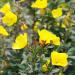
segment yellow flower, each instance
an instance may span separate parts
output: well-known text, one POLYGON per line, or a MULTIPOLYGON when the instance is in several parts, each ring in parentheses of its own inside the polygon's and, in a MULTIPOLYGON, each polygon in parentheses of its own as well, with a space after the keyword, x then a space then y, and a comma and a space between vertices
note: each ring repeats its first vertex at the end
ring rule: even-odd
POLYGON ((14 13, 10 12, 8 12, 2 19, 3 23, 4 23, 8 26, 12 26, 13 24, 17 22, 17 17, 14 13))
POLYGON ((21 0, 18 2, 25 2, 27 0, 21 0))
POLYGON ((42 67, 42 72, 47 72, 48 70, 47 65, 45 63, 42 67))
POLYGON ((60 45, 60 38, 55 35, 54 38, 52 35, 53 39, 52 37, 52 43, 55 45, 60 45))
POLYGON ((63 22, 61 25, 62 28, 66 28, 66 26, 63 22))
POLYGON ((0 13, 1 12, 5 14, 9 12, 10 11, 11 11, 10 5, 11 4, 7 3, 0 9, 0 13))
POLYGON ((48 66, 50 63, 50 59, 48 59, 46 63, 42 66, 42 72, 47 72, 48 70, 48 66))
POLYGON ((58 17, 62 16, 63 12, 62 14, 62 8, 56 8, 58 9, 53 9, 52 11, 52 15, 54 18, 58 18, 58 17))
POLYGON ((36 1, 32 3, 31 7, 34 8, 46 8, 48 4, 47 1, 48 0, 36 0, 36 1))
POLYGON ((0 25, 0 34, 4 36, 8 36, 9 34, 4 27, 0 25))
POLYGON ((36 20, 35 25, 39 26, 37 25, 40 25, 40 23, 41 22, 37 21, 36 20))
POLYGON ((15 41, 12 45, 12 49, 20 49, 24 48, 27 44, 27 33, 23 33, 25 34, 20 34, 17 36, 15 41))
POLYGON ((46 63, 46 65, 49 65, 50 63, 50 59, 48 59, 46 63))
POLYGON ((24 25, 21 25, 21 30, 25 30, 29 28, 28 27, 26 24, 22 24, 24 25))
POLYGON ((40 23, 39 21, 36 21, 33 29, 34 31, 38 31, 40 23))
POLYGON ((65 67, 68 65, 68 60, 67 62, 68 55, 65 53, 59 53, 55 51, 54 50, 51 54, 52 65, 55 65, 65 67))
POLYGON ((60 38, 56 36, 56 35, 51 32, 47 31, 49 30, 44 29, 40 30, 42 31, 38 30, 39 37, 39 41, 42 45, 44 41, 45 44, 50 44, 48 43, 52 44, 51 43, 55 45, 60 45, 60 38))

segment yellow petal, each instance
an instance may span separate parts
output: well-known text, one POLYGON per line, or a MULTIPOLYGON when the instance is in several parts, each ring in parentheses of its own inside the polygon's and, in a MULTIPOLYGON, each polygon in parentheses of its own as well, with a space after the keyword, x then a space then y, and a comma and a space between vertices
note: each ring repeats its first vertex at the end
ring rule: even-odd
POLYGON ((68 65, 68 61, 67 60, 68 56, 67 53, 59 53, 55 51, 54 50, 51 54, 52 65, 55 65, 65 67, 68 65))
POLYGON ((48 59, 46 63, 48 66, 50 63, 50 59, 48 59))
POLYGON ((17 22, 17 17, 14 13, 10 12, 9 12, 2 18, 2 22, 6 24, 7 26, 11 26, 15 23, 17 22))
POLYGON ((11 4, 7 3, 0 9, 0 13, 1 12, 5 14, 9 12, 10 11, 11 11, 10 5, 11 4))
POLYGON ((55 36, 55 37, 52 41, 54 45, 60 45, 60 38, 55 36))
POLYGON ((58 9, 53 9, 52 11, 52 15, 54 18, 58 18, 58 17, 62 16, 63 12, 62 14, 62 8, 56 8, 58 9))
POLYGON ((63 22, 61 26, 62 28, 66 28, 66 26, 63 22))
POLYGON ((0 25, 0 34, 4 36, 8 36, 9 34, 4 27, 0 25))
POLYGON ((27 33, 23 33, 25 34, 20 34, 17 36, 15 41, 12 45, 12 49, 20 49, 24 48, 27 44, 27 33))
POLYGON ((48 71, 48 66, 50 63, 50 59, 48 59, 46 63, 42 66, 42 72, 44 72, 48 71))
POLYGON ((27 0, 21 0, 18 2, 25 2, 27 0))
POLYGON ((50 32, 47 30, 45 29, 40 30, 42 31, 38 30, 39 37, 39 41, 42 45, 42 41, 46 43, 44 44, 49 44, 60 45, 60 38, 56 36, 56 35, 51 32, 50 32))
POLYGON ((28 29, 28 26, 24 24, 22 25, 21 26, 21 30, 25 30, 28 29))
POLYGON ((34 31, 38 32, 40 23, 39 21, 36 21, 33 29, 34 31))
POLYGON ((45 63, 42 67, 42 72, 44 72, 48 71, 47 65, 45 63))
POLYGON ((36 1, 32 3, 31 7, 34 8, 46 8, 48 3, 47 4, 47 0, 36 0, 36 1))

